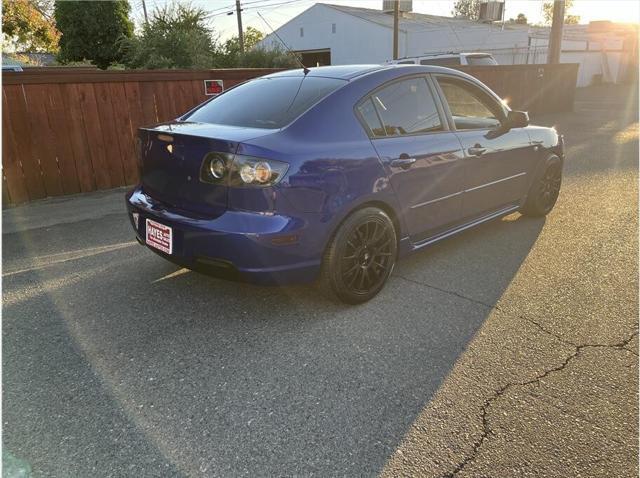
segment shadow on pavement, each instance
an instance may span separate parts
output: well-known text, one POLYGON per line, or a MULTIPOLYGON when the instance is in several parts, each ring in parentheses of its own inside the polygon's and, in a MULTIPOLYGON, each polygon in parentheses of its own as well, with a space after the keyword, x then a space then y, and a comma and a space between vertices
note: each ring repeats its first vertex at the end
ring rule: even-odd
MULTIPOLYGON (((4 440, 11 451, 31 464, 35 476, 100 476, 124 473, 137 476, 216 475, 371 475, 378 472, 456 361, 520 267, 545 223, 515 215, 459 235, 400 262, 389 285, 370 303, 354 307, 329 303, 311 287, 267 288, 218 280, 177 268, 138 246, 123 247, 4 277, 3 286, 4 440)), ((3 236, 5 270, 26 255, 37 256, 131 241, 125 216, 109 216, 98 222, 84 222, 3 236)))

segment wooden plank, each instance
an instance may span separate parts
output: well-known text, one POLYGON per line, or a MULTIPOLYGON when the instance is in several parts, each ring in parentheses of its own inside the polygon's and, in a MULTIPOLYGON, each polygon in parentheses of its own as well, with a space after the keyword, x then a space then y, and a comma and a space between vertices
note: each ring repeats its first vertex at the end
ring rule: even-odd
POLYGON ((182 115, 194 107, 192 95, 190 81, 178 81, 177 84, 179 93, 180 101, 180 110, 179 115, 182 115))
POLYGON ((56 139, 50 126, 46 109, 48 103, 49 85, 25 85, 24 90, 28 117, 31 125, 30 138, 34 152, 39 162, 47 196, 58 196, 63 194, 62 180, 56 157, 54 145, 56 139))
POLYGON ((65 100, 65 113, 68 136, 73 155, 81 193, 96 190, 96 181, 91 160, 90 142, 87 136, 85 127, 81 101, 81 95, 76 84, 61 84, 60 87, 62 95, 65 100))
POLYGON ((168 96, 168 92, 164 82, 154 82, 153 85, 155 92, 155 101, 158 118, 158 122, 163 122, 167 121, 172 118, 171 113, 172 108, 168 96))
POLYGON ((118 138, 119 154, 122 163, 124 175, 124 185, 130 185, 135 184, 138 178, 134 139, 131 127, 131 116, 130 111, 131 105, 127 100, 125 88, 123 83, 111 83, 106 84, 109 88, 111 100, 114 112, 114 124, 118 138))
POLYGON ((207 97, 204 93, 204 82, 197 80, 191 80, 191 86, 193 102, 194 107, 205 101, 207 97))
POLYGON ((10 203, 11 205, 11 200, 7 183, 6 177, 3 173, 2 178, 2 203, 3 209, 7 207, 10 203))
POLYGON ((143 125, 147 126, 155 124, 159 122, 158 113, 155 96, 155 88, 153 83, 145 82, 143 83, 139 83, 140 94, 142 107, 142 111, 144 120, 143 125))
POLYGON ((110 187, 117 187, 125 185, 124 174, 124 169, 119 147, 119 139, 115 124, 116 120, 111 96, 111 92, 107 83, 94 83, 93 86, 95 93, 98 110, 100 127, 104 139, 106 164, 110 180, 110 187))
POLYGON ((63 96, 62 85, 58 84, 51 84, 48 89, 48 100, 47 109, 48 119, 55 139, 52 145, 54 147, 61 176, 63 190, 65 194, 73 194, 81 191, 75 159, 70 137, 70 127, 66 112, 67 108, 65 102, 66 98, 63 96))
POLYGON ((89 83, 82 83, 77 85, 77 89, 80 101, 80 105, 83 116, 83 121, 87 139, 89 145, 90 157, 96 185, 98 189, 107 189, 111 187, 111 180, 107 162, 106 147, 101 128, 100 114, 97 105, 93 84, 89 83))
POLYGON ((15 204, 25 202, 29 200, 29 195, 18 156, 18 152, 15 139, 11 130, 9 123, 9 110, 4 92, 2 96, 4 114, 2 116, 2 131, 3 137, 2 146, 3 184, 3 198, 7 203, 15 204))
POLYGON ((3 92, 6 96, 7 108, 3 113, 3 117, 8 116, 11 133, 15 139, 17 155, 24 177, 30 200, 46 197, 46 192, 39 163, 34 153, 32 143, 30 139, 30 124, 26 107, 22 86, 18 85, 3 85, 3 92))

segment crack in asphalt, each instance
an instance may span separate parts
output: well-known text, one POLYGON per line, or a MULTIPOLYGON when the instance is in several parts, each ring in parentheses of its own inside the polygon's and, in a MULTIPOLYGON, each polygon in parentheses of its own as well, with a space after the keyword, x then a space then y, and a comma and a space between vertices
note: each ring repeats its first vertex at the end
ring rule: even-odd
MULTIPOLYGON (((507 391, 513 387, 520 386, 525 386, 540 382, 542 379, 555 372, 561 371, 586 348, 614 348, 622 350, 631 351, 625 347, 635 338, 639 330, 634 330, 627 338, 620 342, 615 344, 589 344, 573 345, 575 349, 573 353, 569 354, 559 366, 546 370, 532 379, 524 382, 508 383, 495 391, 493 395, 485 400, 482 407, 482 419, 483 431, 479 439, 475 442, 471 453, 455 467, 453 471, 444 475, 443 478, 453 478, 465 468, 469 463, 473 462, 478 454, 480 449, 489 435, 493 433, 489 425, 489 421, 487 416, 490 405, 503 395, 507 391)), ((568 344, 569 342, 563 341, 568 344)))
MULTIPOLYGON (((532 318, 519 314, 519 319, 529 322, 542 332, 554 338, 564 344, 574 348, 573 352, 567 356, 559 366, 546 370, 532 379, 524 382, 510 382, 495 390, 493 394, 484 401, 481 414, 483 430, 481 436, 474 444, 471 453, 455 467, 453 471, 442 476, 442 478, 453 478, 475 459, 486 438, 493 433, 489 425, 489 421, 487 415, 489 406, 512 387, 530 385, 539 382, 550 374, 561 371, 586 348, 614 348, 626 351, 638 356, 636 352, 626 347, 638 334, 638 330, 634 330, 627 338, 617 344, 578 344, 567 339, 556 333, 549 330, 532 318)), ((490 304, 464 295, 456 291, 449 290, 403 276, 394 273, 394 276, 411 283, 442 292, 502 313, 507 313, 495 304, 490 304)))

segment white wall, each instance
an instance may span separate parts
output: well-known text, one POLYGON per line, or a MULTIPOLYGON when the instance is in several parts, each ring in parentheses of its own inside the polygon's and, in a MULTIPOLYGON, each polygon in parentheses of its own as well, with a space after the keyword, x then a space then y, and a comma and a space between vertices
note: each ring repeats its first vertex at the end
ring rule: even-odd
POLYGON ((411 33, 409 35, 409 56, 418 56, 424 53, 454 51, 458 52, 469 51, 489 51, 501 48, 511 48, 528 45, 528 33, 526 29, 512 30, 508 29, 502 30, 499 26, 479 25, 465 28, 455 28, 444 25, 440 28, 427 31, 411 33))
MULTIPOLYGON (((592 84, 596 75, 602 75, 602 81, 615 83, 619 81, 623 66, 628 59, 629 53, 624 51, 607 51, 611 50, 620 50, 623 45, 622 40, 618 38, 611 38, 598 42, 579 40, 563 40, 560 58, 561 63, 579 63, 577 82, 578 87, 588 86, 592 84)), ((547 63, 548 39, 532 39, 532 46, 539 49, 539 53, 536 57, 535 63, 547 63)))
MULTIPOLYGON (((382 63, 392 58, 392 48, 393 36, 392 29, 342 12, 321 4, 316 4, 288 22, 276 31, 289 48, 296 51, 305 50, 331 49, 331 63, 335 65, 359 63, 382 63), (336 34, 332 33, 332 23, 336 23, 336 34), (300 28, 304 29, 304 36, 300 37, 300 28)), ((429 52, 456 51, 473 51, 484 48, 489 49, 502 47, 526 46, 528 38, 527 29, 503 30, 499 27, 479 24, 464 28, 449 26, 444 23, 441 27, 426 25, 423 31, 412 29, 405 31, 401 28, 399 36, 399 57, 416 56, 429 52)), ((272 45, 281 45, 275 35, 270 34, 260 44, 268 48, 272 45)))
MULTIPOLYGON (((383 26, 357 18, 321 4, 316 4, 281 27, 277 30, 278 34, 291 50, 306 50, 331 49, 331 63, 335 65, 346 64, 381 63, 392 56, 392 30, 383 26), (332 23, 336 23, 336 34, 332 33, 332 23), (304 36, 300 37, 300 28, 304 29, 304 36)), ((273 45, 281 46, 280 41, 271 33, 260 43, 267 48, 273 45)))

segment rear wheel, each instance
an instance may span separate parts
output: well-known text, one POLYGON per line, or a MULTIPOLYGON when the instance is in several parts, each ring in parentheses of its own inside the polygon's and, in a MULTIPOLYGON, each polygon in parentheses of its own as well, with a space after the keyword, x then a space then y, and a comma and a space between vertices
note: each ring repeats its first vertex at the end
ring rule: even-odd
POLYGON ((560 190, 562 178, 562 161, 556 156, 550 156, 546 161, 532 184, 525 203, 521 209, 521 214, 529 216, 543 216, 549 213, 553 208, 558 198, 560 190))
POLYGON ((344 302, 355 304, 370 300, 381 290, 392 271, 395 264, 397 252, 397 241, 395 229, 391 220, 385 212, 377 208, 368 207, 355 212, 345 220, 335 234, 324 256, 320 281, 322 287, 344 302))

